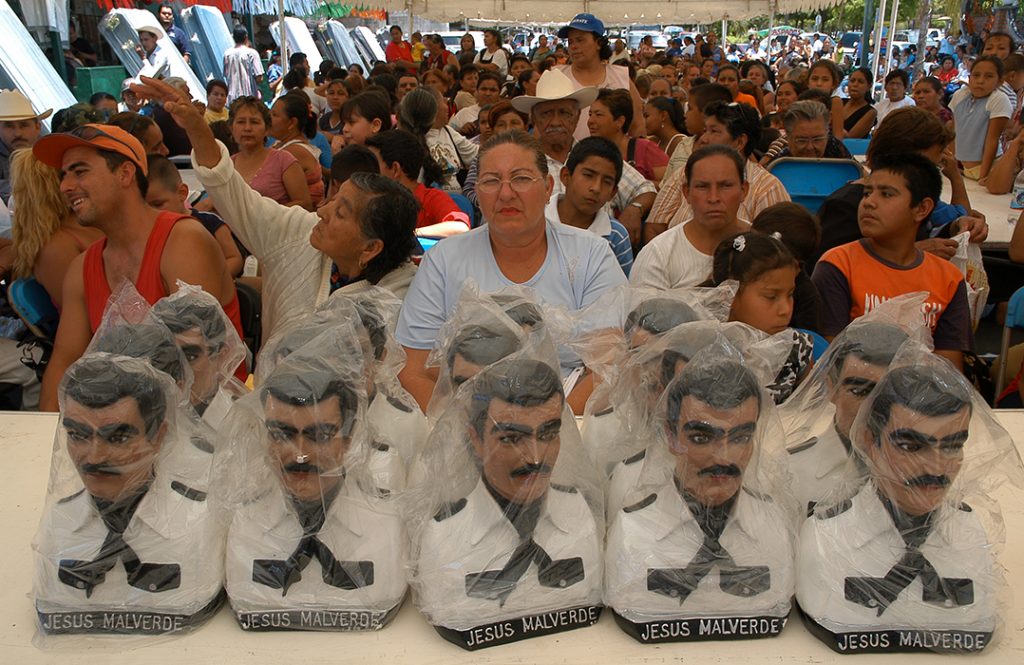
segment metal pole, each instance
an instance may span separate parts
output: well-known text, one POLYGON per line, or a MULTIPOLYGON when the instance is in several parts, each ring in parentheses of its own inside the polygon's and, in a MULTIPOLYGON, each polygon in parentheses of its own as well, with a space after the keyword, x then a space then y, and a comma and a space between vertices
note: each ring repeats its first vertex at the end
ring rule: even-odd
POLYGON ((407 0, 408 20, 409 29, 408 30, 410 37, 410 43, 411 41, 411 35, 414 30, 413 21, 413 4, 414 0, 407 0))
POLYGON ((897 17, 897 13, 899 8, 900 0, 894 0, 893 5, 889 29, 889 33, 887 54, 884 65, 882 78, 888 74, 891 69, 892 58, 893 54, 893 43, 895 36, 897 17))
POLYGON ((287 39, 287 33, 285 23, 285 17, 284 0, 278 0, 278 18, 280 46, 281 57, 282 75, 287 74, 289 70, 289 57, 287 39))
POLYGON ((854 58, 858 66, 868 66, 868 38, 873 30, 873 25, 874 5, 873 0, 865 0, 861 37, 860 41, 859 58, 854 58))
POLYGON ((767 38, 767 44, 765 62, 769 65, 771 64, 772 32, 774 26, 776 7, 777 9, 777 0, 771 0, 770 5, 770 13, 767 38))
MULTIPOLYGON (((875 28, 875 42, 872 57, 871 68, 875 80, 878 80, 880 54, 882 33, 886 6, 886 0, 881 0, 878 13, 878 19, 875 28)), ((872 99, 875 92, 872 89, 872 99)))

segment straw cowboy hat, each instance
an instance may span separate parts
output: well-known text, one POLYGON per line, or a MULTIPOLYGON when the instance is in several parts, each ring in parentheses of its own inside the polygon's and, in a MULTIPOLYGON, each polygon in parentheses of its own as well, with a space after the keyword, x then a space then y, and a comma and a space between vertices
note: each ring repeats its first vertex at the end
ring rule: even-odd
POLYGON ((136 32, 149 32, 156 35, 157 39, 162 39, 167 37, 167 34, 162 26, 154 22, 154 23, 136 27, 136 32))
POLYGON ((577 102, 581 109, 591 105, 596 99, 598 95, 598 88, 591 86, 586 86, 577 90, 570 79, 561 71, 554 69, 548 69, 540 78, 537 84, 536 96, 530 96, 526 95, 513 98, 510 103, 519 112, 529 114, 534 106, 539 103, 569 99, 577 102))
POLYGON ((34 119, 35 120, 41 120, 45 119, 51 115, 53 109, 49 109, 42 113, 35 113, 31 103, 19 90, 0 90, 0 121, 14 121, 34 119))

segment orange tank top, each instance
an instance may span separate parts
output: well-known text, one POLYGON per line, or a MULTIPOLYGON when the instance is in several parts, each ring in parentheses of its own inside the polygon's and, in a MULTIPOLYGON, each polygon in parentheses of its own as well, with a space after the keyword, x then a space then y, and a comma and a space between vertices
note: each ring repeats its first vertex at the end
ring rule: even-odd
MULTIPOLYGON (((159 214, 147 242, 139 272, 134 284, 138 292, 151 305, 169 294, 164 284, 160 269, 162 254, 171 231, 177 222, 191 216, 164 211, 159 214)), ((91 331, 95 333, 100 324, 112 291, 106 276, 103 253, 108 239, 104 238, 93 243, 85 252, 83 270, 83 283, 91 331)), ((224 312, 228 316, 240 337, 242 337, 239 302, 236 292, 229 304, 223 306, 224 312)), ((247 374, 243 363, 235 373, 244 382, 247 374)))

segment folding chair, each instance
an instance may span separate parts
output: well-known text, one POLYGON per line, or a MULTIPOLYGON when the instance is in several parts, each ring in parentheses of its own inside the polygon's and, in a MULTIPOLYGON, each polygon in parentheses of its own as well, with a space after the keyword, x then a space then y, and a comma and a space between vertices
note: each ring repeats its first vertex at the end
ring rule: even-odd
POLYGON ((1009 300, 1003 331, 1000 352, 1001 360, 996 382, 995 399, 1001 394, 1006 384, 1006 375, 1007 371, 1006 360, 1011 339, 1012 329, 1024 329, 1024 286, 1016 290, 1009 300))
POLYGON ((45 288, 32 277, 16 280, 9 285, 7 293, 9 302, 12 308, 18 315, 32 334, 39 338, 52 341, 55 335, 59 321, 59 314, 45 288))
POLYGON ((846 159, 816 159, 783 157, 770 162, 767 168, 769 172, 780 180, 794 202, 806 207, 812 214, 816 214, 824 201, 835 191, 849 182, 861 178, 864 174, 864 169, 856 160, 846 159))
POLYGON ((843 139, 843 144, 853 156, 865 155, 870 139, 870 138, 855 139, 851 138, 843 139))

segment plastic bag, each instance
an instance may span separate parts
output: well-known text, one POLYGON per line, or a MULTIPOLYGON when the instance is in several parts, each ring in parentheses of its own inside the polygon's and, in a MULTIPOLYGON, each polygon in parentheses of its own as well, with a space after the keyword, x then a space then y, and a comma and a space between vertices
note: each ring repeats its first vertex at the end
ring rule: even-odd
POLYGON ((152 315, 171 331, 192 372, 193 378, 189 400, 199 416, 214 429, 218 429, 234 400, 249 391, 234 377, 235 370, 250 354, 218 301, 200 288, 178 281, 178 291, 153 304, 152 315))
POLYGON ((968 302, 971 315, 972 328, 976 329, 982 316, 990 289, 984 266, 980 243, 970 243, 968 231, 953 237, 958 243, 956 254, 949 260, 964 274, 968 295, 968 302))
POLYGON ((790 472, 793 478, 793 491, 802 506, 809 510, 825 496, 838 491, 837 485, 847 474, 847 465, 851 463, 850 430, 861 406, 904 343, 913 340, 922 345, 931 343, 931 336, 921 310, 927 294, 914 293, 881 303, 871 311, 852 322, 834 339, 807 379, 779 409, 788 442, 790 472))
MULTIPOLYGON (((68 368, 60 387, 61 424, 56 435, 47 497, 39 530, 33 543, 36 564, 34 593, 41 635, 161 635, 192 630, 214 614, 223 600, 223 534, 217 512, 207 499, 208 491, 193 482, 204 466, 207 477, 213 456, 197 447, 180 424, 179 393, 171 378, 140 359, 90 352, 68 368)), ((48 638, 40 643, 49 646, 61 643, 48 638)))
POLYGON ((610 514, 605 566, 605 603, 612 608, 620 626, 636 640, 647 643, 764 637, 777 635, 785 625, 789 613, 795 573, 793 563, 796 506, 789 493, 780 428, 771 399, 762 386, 771 374, 760 375, 748 366, 740 352, 720 334, 716 339, 693 355, 669 382, 658 405, 658 427, 650 429, 647 448, 616 467, 614 480, 629 486, 623 506, 610 514))
POLYGON ((476 649, 590 625, 600 617, 603 527, 601 493, 596 472, 581 449, 573 418, 566 404, 556 362, 528 346, 478 372, 459 387, 413 466, 404 506, 413 546, 411 579, 420 611, 442 636, 465 649, 476 649))
POLYGON ((366 391, 369 399, 367 418, 372 440, 383 451, 393 450, 393 464, 387 469, 382 469, 377 483, 394 491, 404 486, 405 467, 427 437, 427 422, 419 407, 399 382, 397 377, 405 362, 405 354, 393 335, 400 303, 389 291, 375 287, 355 294, 335 294, 311 315, 273 336, 261 351, 259 365, 261 379, 288 355, 302 348, 323 333, 352 325, 363 352, 361 359, 366 391))
POLYGON ((368 426, 363 334, 358 329, 358 318, 332 326, 279 361, 255 392, 235 403, 226 425, 232 444, 217 460, 225 510, 231 517, 227 540, 226 588, 237 619, 244 630, 375 630, 383 627, 396 615, 407 588, 404 569, 408 543, 392 489, 378 485, 380 469, 392 463, 377 460, 383 455, 394 457, 394 451, 379 449, 368 426))
POLYGON ((993 490, 1007 480, 1021 488, 1023 475, 1020 457, 1011 439, 961 373, 926 348, 909 342, 904 346, 859 411, 850 435, 859 463, 852 469, 855 493, 824 498, 803 524, 798 559, 797 598, 809 630, 838 652, 936 651, 965 653, 983 650, 991 641, 1007 602, 999 597, 1006 587, 995 555, 1004 536, 998 506, 991 498, 993 490))

